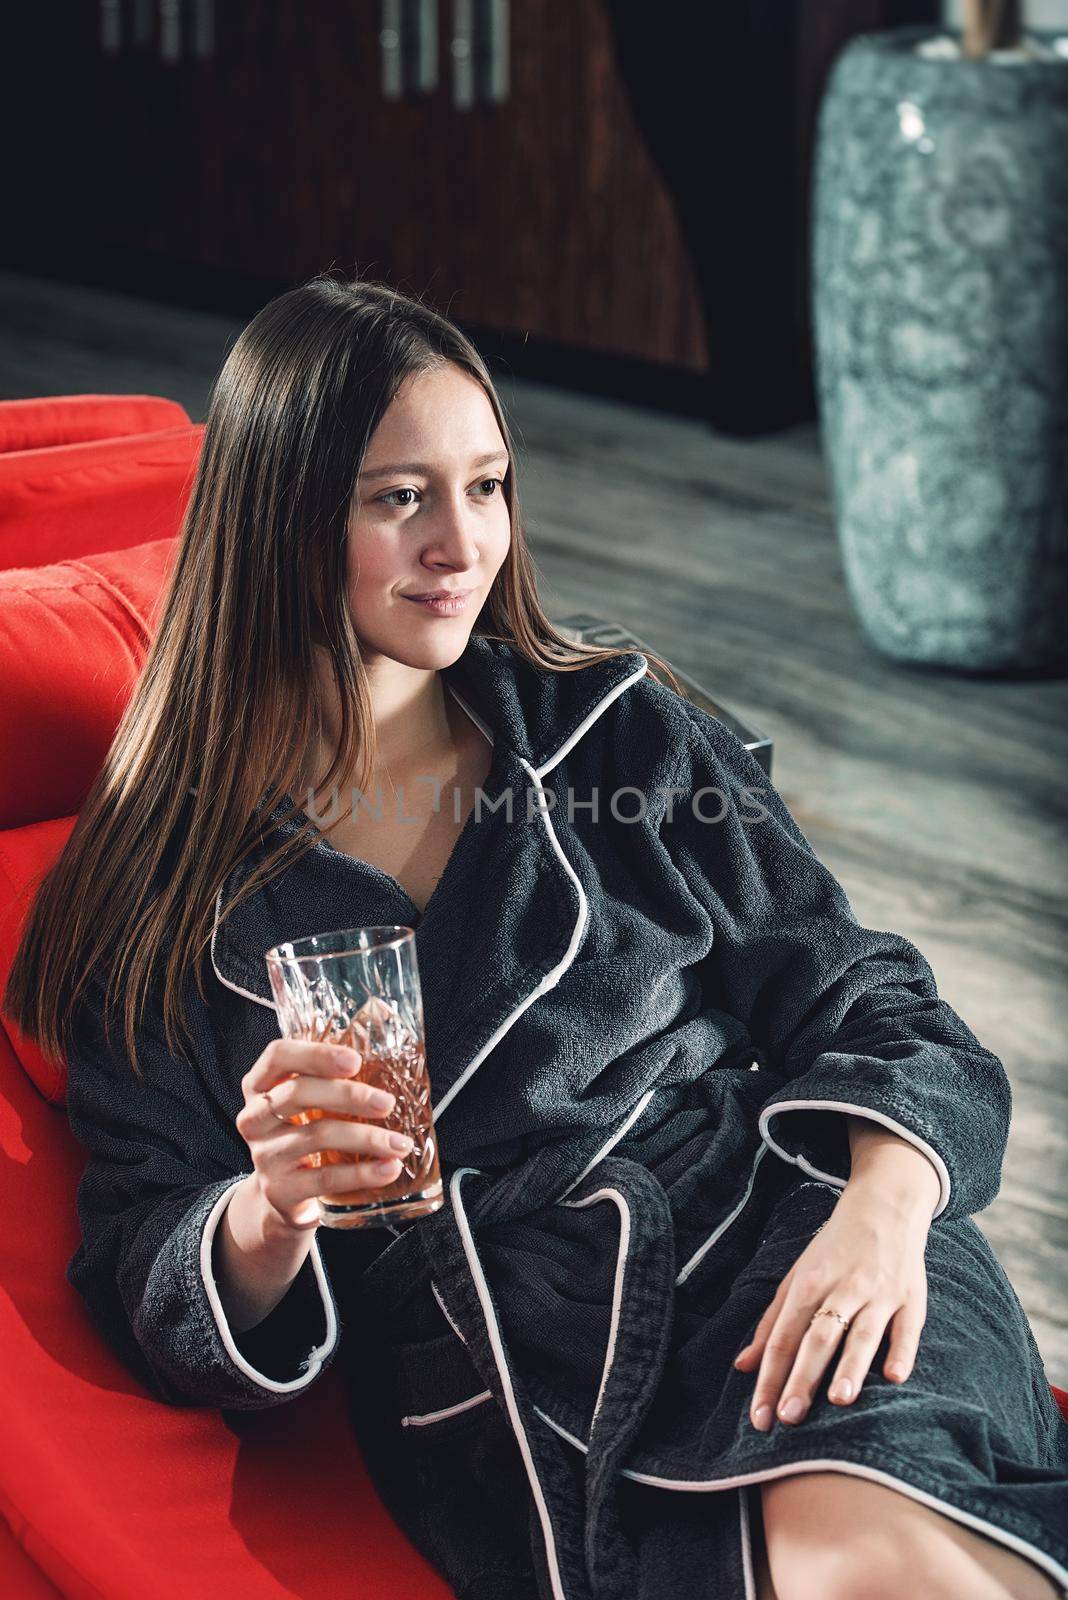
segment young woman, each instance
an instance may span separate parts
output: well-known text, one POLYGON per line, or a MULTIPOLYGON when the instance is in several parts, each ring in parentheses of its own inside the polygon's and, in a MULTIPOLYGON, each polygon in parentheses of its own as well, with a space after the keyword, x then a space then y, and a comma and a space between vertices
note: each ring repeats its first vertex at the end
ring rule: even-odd
POLYGON ((78 1196, 82 1238, 69 1275, 124 1362, 164 1401, 237 1407, 277 1405, 308 1387, 335 1356, 345 1367, 354 1426, 376 1483, 404 1530, 468 1599, 851 1596, 946 1596, 1047 1598, 1068 1589, 1068 1440, 1022 1307, 972 1216, 996 1195, 1011 1106, 1005 1070, 941 998, 923 955, 903 937, 864 928, 757 763, 725 726, 692 705, 656 657, 570 646, 544 616, 523 531, 510 433, 484 362, 452 323, 382 285, 324 276, 273 300, 239 336, 218 374, 176 564, 143 672, 69 842, 39 891, 4 997, 16 1025, 69 1065, 69 1118, 90 1155, 78 1196), (280 1038, 263 952, 284 938, 382 922, 416 928, 445 1204, 408 1226, 317 1232, 315 1196, 396 1177, 388 1113, 356 1079, 353 1054, 280 1038), (354 1166, 309 1167, 310 1152, 345 1148, 354 1166), (361 1118, 287 1122, 309 1105, 361 1118))

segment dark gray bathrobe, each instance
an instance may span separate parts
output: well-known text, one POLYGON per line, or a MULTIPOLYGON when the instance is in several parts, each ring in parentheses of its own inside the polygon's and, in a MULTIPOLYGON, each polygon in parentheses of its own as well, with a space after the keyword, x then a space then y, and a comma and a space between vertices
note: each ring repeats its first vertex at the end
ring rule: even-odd
POLYGON ((972 1217, 996 1196, 1011 1107, 1006 1071, 939 995, 927 961, 905 937, 864 928, 754 759, 724 725, 652 680, 639 653, 572 673, 538 673, 505 646, 474 635, 444 682, 493 745, 491 774, 422 917, 395 879, 319 840, 309 855, 227 917, 245 862, 221 885, 203 1005, 189 980, 188 1004, 198 1046, 191 1064, 167 1055, 152 1008, 142 1032, 148 1080, 140 1086, 88 1013, 70 1063, 69 1117, 92 1155, 78 1196, 83 1239, 69 1272, 108 1338, 140 1377, 169 1402, 250 1409, 280 1403, 310 1385, 338 1350, 350 1382, 353 1423, 375 1482, 400 1525, 465 1600, 752 1599, 751 1500, 759 1483, 791 1471, 832 1468, 888 1485, 1031 1558, 1068 1591, 1068 1438, 1020 1302, 972 1217), (436 1214, 393 1228, 319 1232, 309 1260, 276 1311, 248 1334, 230 1331, 211 1274, 211 1238, 234 1184, 252 1165, 234 1125, 242 1075, 279 1030, 262 955, 280 939, 377 922, 415 926, 446 1202, 436 1214), (849 1174, 848 1111, 895 1130, 933 1162, 941 1190, 927 1245, 928 1313, 913 1374, 899 1387, 881 1376, 887 1337, 855 1402, 836 1408, 825 1398, 833 1361, 804 1421, 757 1433, 747 1415, 754 1379, 731 1366, 785 1274, 833 1208, 849 1174))

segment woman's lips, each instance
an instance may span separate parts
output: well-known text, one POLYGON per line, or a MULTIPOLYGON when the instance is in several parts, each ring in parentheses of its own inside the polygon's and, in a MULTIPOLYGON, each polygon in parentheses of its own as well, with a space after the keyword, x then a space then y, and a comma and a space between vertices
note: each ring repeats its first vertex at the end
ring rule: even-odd
POLYGON ((461 613, 469 602, 474 591, 469 590, 441 599, 421 599, 411 596, 403 596, 430 614, 445 617, 455 616, 461 613))

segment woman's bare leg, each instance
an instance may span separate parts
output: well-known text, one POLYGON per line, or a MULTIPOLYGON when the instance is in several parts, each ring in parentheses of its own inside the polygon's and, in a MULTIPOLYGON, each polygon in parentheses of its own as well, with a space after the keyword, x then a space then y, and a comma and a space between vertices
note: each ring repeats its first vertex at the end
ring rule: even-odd
POLYGON ((1041 1568, 1028 1558, 888 1486, 838 1471, 795 1473, 761 1483, 763 1533, 774 1600, 846 1600, 861 1594, 868 1600, 914 1600, 919 1593, 930 1600, 1060 1600, 1061 1591, 1041 1568))

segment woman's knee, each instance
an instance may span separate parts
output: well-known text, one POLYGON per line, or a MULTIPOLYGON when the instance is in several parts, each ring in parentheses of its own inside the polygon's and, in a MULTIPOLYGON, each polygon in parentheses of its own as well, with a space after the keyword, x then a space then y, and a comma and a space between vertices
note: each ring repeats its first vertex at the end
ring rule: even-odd
POLYGON ((883 1600, 914 1600, 920 1580, 925 1600, 957 1600, 965 1591, 972 1600, 1015 1600, 1017 1591, 982 1547, 989 1544, 894 1489, 838 1472, 795 1473, 762 1485, 763 1526, 769 1569, 778 1600, 883 1600))
POLYGON ((856 1570, 863 1560, 876 1571, 883 1570, 870 1547, 859 1549, 855 1530, 842 1517, 849 1499, 848 1482, 840 1473, 794 1473, 765 1483, 762 1487, 762 1517, 767 1560, 777 1600, 837 1600, 838 1595, 856 1594, 856 1570))

